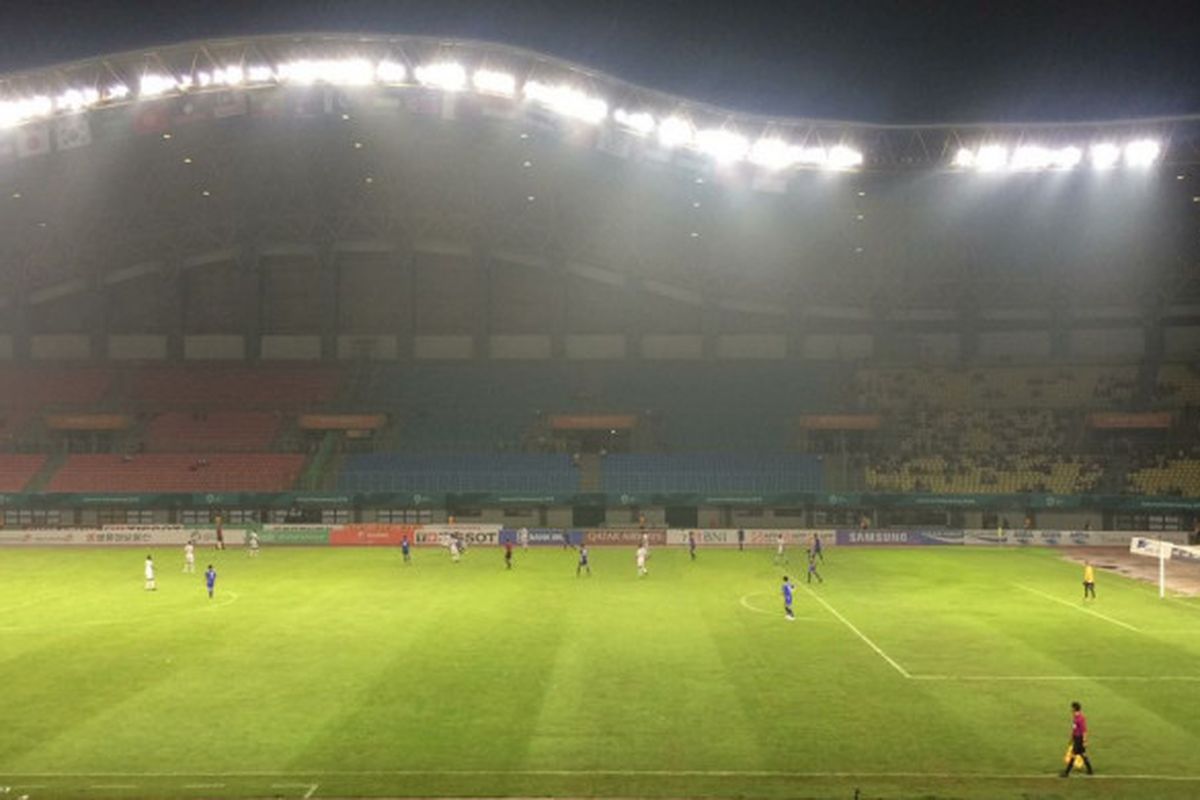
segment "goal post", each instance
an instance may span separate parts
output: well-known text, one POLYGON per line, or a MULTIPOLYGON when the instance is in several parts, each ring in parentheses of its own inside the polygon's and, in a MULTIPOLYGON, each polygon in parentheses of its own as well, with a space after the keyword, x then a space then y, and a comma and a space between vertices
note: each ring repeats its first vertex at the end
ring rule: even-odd
POLYGON ((1130 543, 1130 552, 1135 555, 1157 558, 1159 567, 1159 598, 1166 598, 1166 562, 1175 558, 1200 562, 1200 548, 1173 543, 1165 540, 1146 537, 1132 537, 1130 543))

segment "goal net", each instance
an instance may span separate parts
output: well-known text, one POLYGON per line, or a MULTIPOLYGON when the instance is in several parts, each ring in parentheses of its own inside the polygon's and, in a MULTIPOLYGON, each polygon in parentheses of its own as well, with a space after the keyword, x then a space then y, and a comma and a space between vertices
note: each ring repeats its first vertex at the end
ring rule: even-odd
POLYGON ((1131 537, 1130 552, 1135 555, 1157 558, 1159 565, 1159 597, 1166 597, 1166 578, 1167 562, 1174 560, 1200 565, 1200 547, 1178 544, 1163 540, 1146 537, 1131 537))

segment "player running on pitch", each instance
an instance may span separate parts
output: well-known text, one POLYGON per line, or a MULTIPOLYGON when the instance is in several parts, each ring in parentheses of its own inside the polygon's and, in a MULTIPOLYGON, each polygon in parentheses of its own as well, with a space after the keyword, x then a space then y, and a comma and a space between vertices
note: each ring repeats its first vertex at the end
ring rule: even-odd
POLYGON ((1094 568, 1089 559, 1084 561, 1084 575, 1083 582, 1084 592, 1083 599, 1085 600, 1089 598, 1096 599, 1095 588, 1095 579, 1094 568))
POLYGON ((790 622, 795 619, 793 610, 794 592, 794 586, 789 580, 788 576, 784 575, 782 583, 781 590, 784 604, 785 616, 790 622))
POLYGON ((403 561, 407 564, 411 564, 411 544, 408 536, 404 536, 401 541, 401 546, 403 561))
POLYGON ((812 536, 812 543, 810 549, 811 557, 818 559, 823 563, 824 562, 822 544, 820 534, 814 533, 812 536))
POLYGON ((144 566, 145 590, 150 591, 156 591, 155 569, 151 555, 147 555, 144 566))
POLYGON ((637 548, 636 555, 636 561, 638 576, 643 577, 648 575, 648 571, 646 563, 649 556, 647 544, 643 544, 637 548))
POLYGON ((528 550, 529 542, 530 535, 527 527, 521 527, 518 532, 518 538, 522 550, 528 550))
POLYGON ((461 553, 458 538, 455 536, 451 536, 448 545, 452 562, 457 563, 460 561, 461 553))
POLYGON ((248 557, 256 557, 259 555, 260 547, 260 543, 258 533, 252 530, 249 534, 248 539, 248 547, 247 551, 248 557))
POLYGON ((183 569, 183 573, 190 573, 194 574, 195 570, 195 547, 193 542, 189 540, 185 545, 184 550, 185 563, 183 569))
POLYGON ((1086 752, 1086 741, 1088 730, 1086 719, 1082 712, 1080 703, 1076 701, 1071 703, 1072 712, 1071 744, 1066 757, 1067 762, 1061 777, 1068 777, 1074 765, 1077 757, 1081 759, 1088 775, 1093 774, 1093 769, 1086 752))
POLYGON ((816 561, 816 555, 814 551, 809 551, 808 556, 807 583, 810 583, 815 576, 819 583, 823 583, 823 579, 817 570, 816 561))
POLYGON ((592 572, 590 568, 589 553, 587 546, 585 544, 581 544, 579 550, 579 560, 577 564, 577 569, 576 574, 578 578, 582 570, 586 570, 590 578, 592 572))
POLYGON ((773 564, 788 564, 785 548, 785 539, 782 533, 777 535, 776 544, 776 552, 773 564))
POLYGON ((687 540, 690 558, 694 562, 696 559, 696 550, 697 544, 695 532, 689 530, 687 540))
POLYGON ((507 570, 511 570, 513 565, 513 543, 510 541, 506 541, 504 546, 505 550, 504 554, 504 558, 507 570))
POLYGON ((217 574, 212 564, 209 564, 204 575, 206 584, 207 592, 210 599, 212 599, 214 595, 215 583, 217 576, 217 574))

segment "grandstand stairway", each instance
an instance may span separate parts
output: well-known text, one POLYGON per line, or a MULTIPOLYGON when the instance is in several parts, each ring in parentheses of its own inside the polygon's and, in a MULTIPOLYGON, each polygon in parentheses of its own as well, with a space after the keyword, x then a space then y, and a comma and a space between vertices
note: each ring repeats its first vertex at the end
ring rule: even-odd
POLYGON ((581 492, 601 492, 603 485, 603 458, 596 454, 581 454, 578 460, 578 467, 580 475, 579 488, 581 492))

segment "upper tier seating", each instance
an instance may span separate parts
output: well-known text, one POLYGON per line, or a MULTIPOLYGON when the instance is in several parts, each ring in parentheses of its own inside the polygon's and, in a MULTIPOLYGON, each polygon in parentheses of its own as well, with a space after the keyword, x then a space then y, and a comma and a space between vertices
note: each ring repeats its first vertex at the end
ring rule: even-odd
POLYGON ((303 468, 305 457, 301 455, 263 454, 215 454, 202 456, 183 454, 142 454, 134 456, 102 455, 72 455, 55 474, 45 490, 49 492, 182 492, 284 491, 292 487, 303 468))
POLYGON ((412 455, 396 453, 376 453, 350 457, 339 477, 339 489, 346 491, 507 492, 571 493, 579 490, 579 476, 568 456, 518 453, 469 455, 412 455))
POLYGON ((208 364, 188 366, 156 366, 139 369, 131 375, 131 400, 150 409, 279 409, 298 410, 311 408, 331 402, 337 395, 340 374, 336 368, 321 366, 276 366, 256 368, 241 366, 208 364))
POLYGON ((1103 473, 1103 467, 1093 459, 1027 455, 990 457, 967 456, 955 457, 931 456, 892 461, 885 459, 867 467, 867 486, 871 491, 985 494, 998 494, 1030 492, 1064 494, 1088 492, 1094 489, 1103 473))
POLYGON ((214 452, 266 451, 280 431, 282 419, 278 413, 247 411, 215 411, 211 412, 168 412, 157 416, 148 424, 146 445, 149 450, 160 452, 202 451, 214 452))
POLYGON ((604 489, 609 492, 633 493, 676 492, 714 493, 729 492, 750 492, 773 493, 815 491, 821 490, 821 462, 817 457, 801 454, 613 454, 604 459, 604 489))
POLYGON ((860 370, 855 377, 850 402, 860 408, 894 409, 916 407, 953 408, 1107 408, 1120 406, 1132 400, 1136 389, 1137 366, 1004 366, 955 369, 940 367, 916 368, 871 368, 860 370))
POLYGON ((0 369, 0 408, 42 409, 63 406, 86 408, 98 404, 103 398, 112 383, 112 373, 110 369, 95 367, 53 367, 7 366, 0 369))
POLYGON ((47 456, 40 454, 5 454, 0 456, 0 492, 8 492, 13 493, 22 491, 42 467, 46 460, 47 456))

